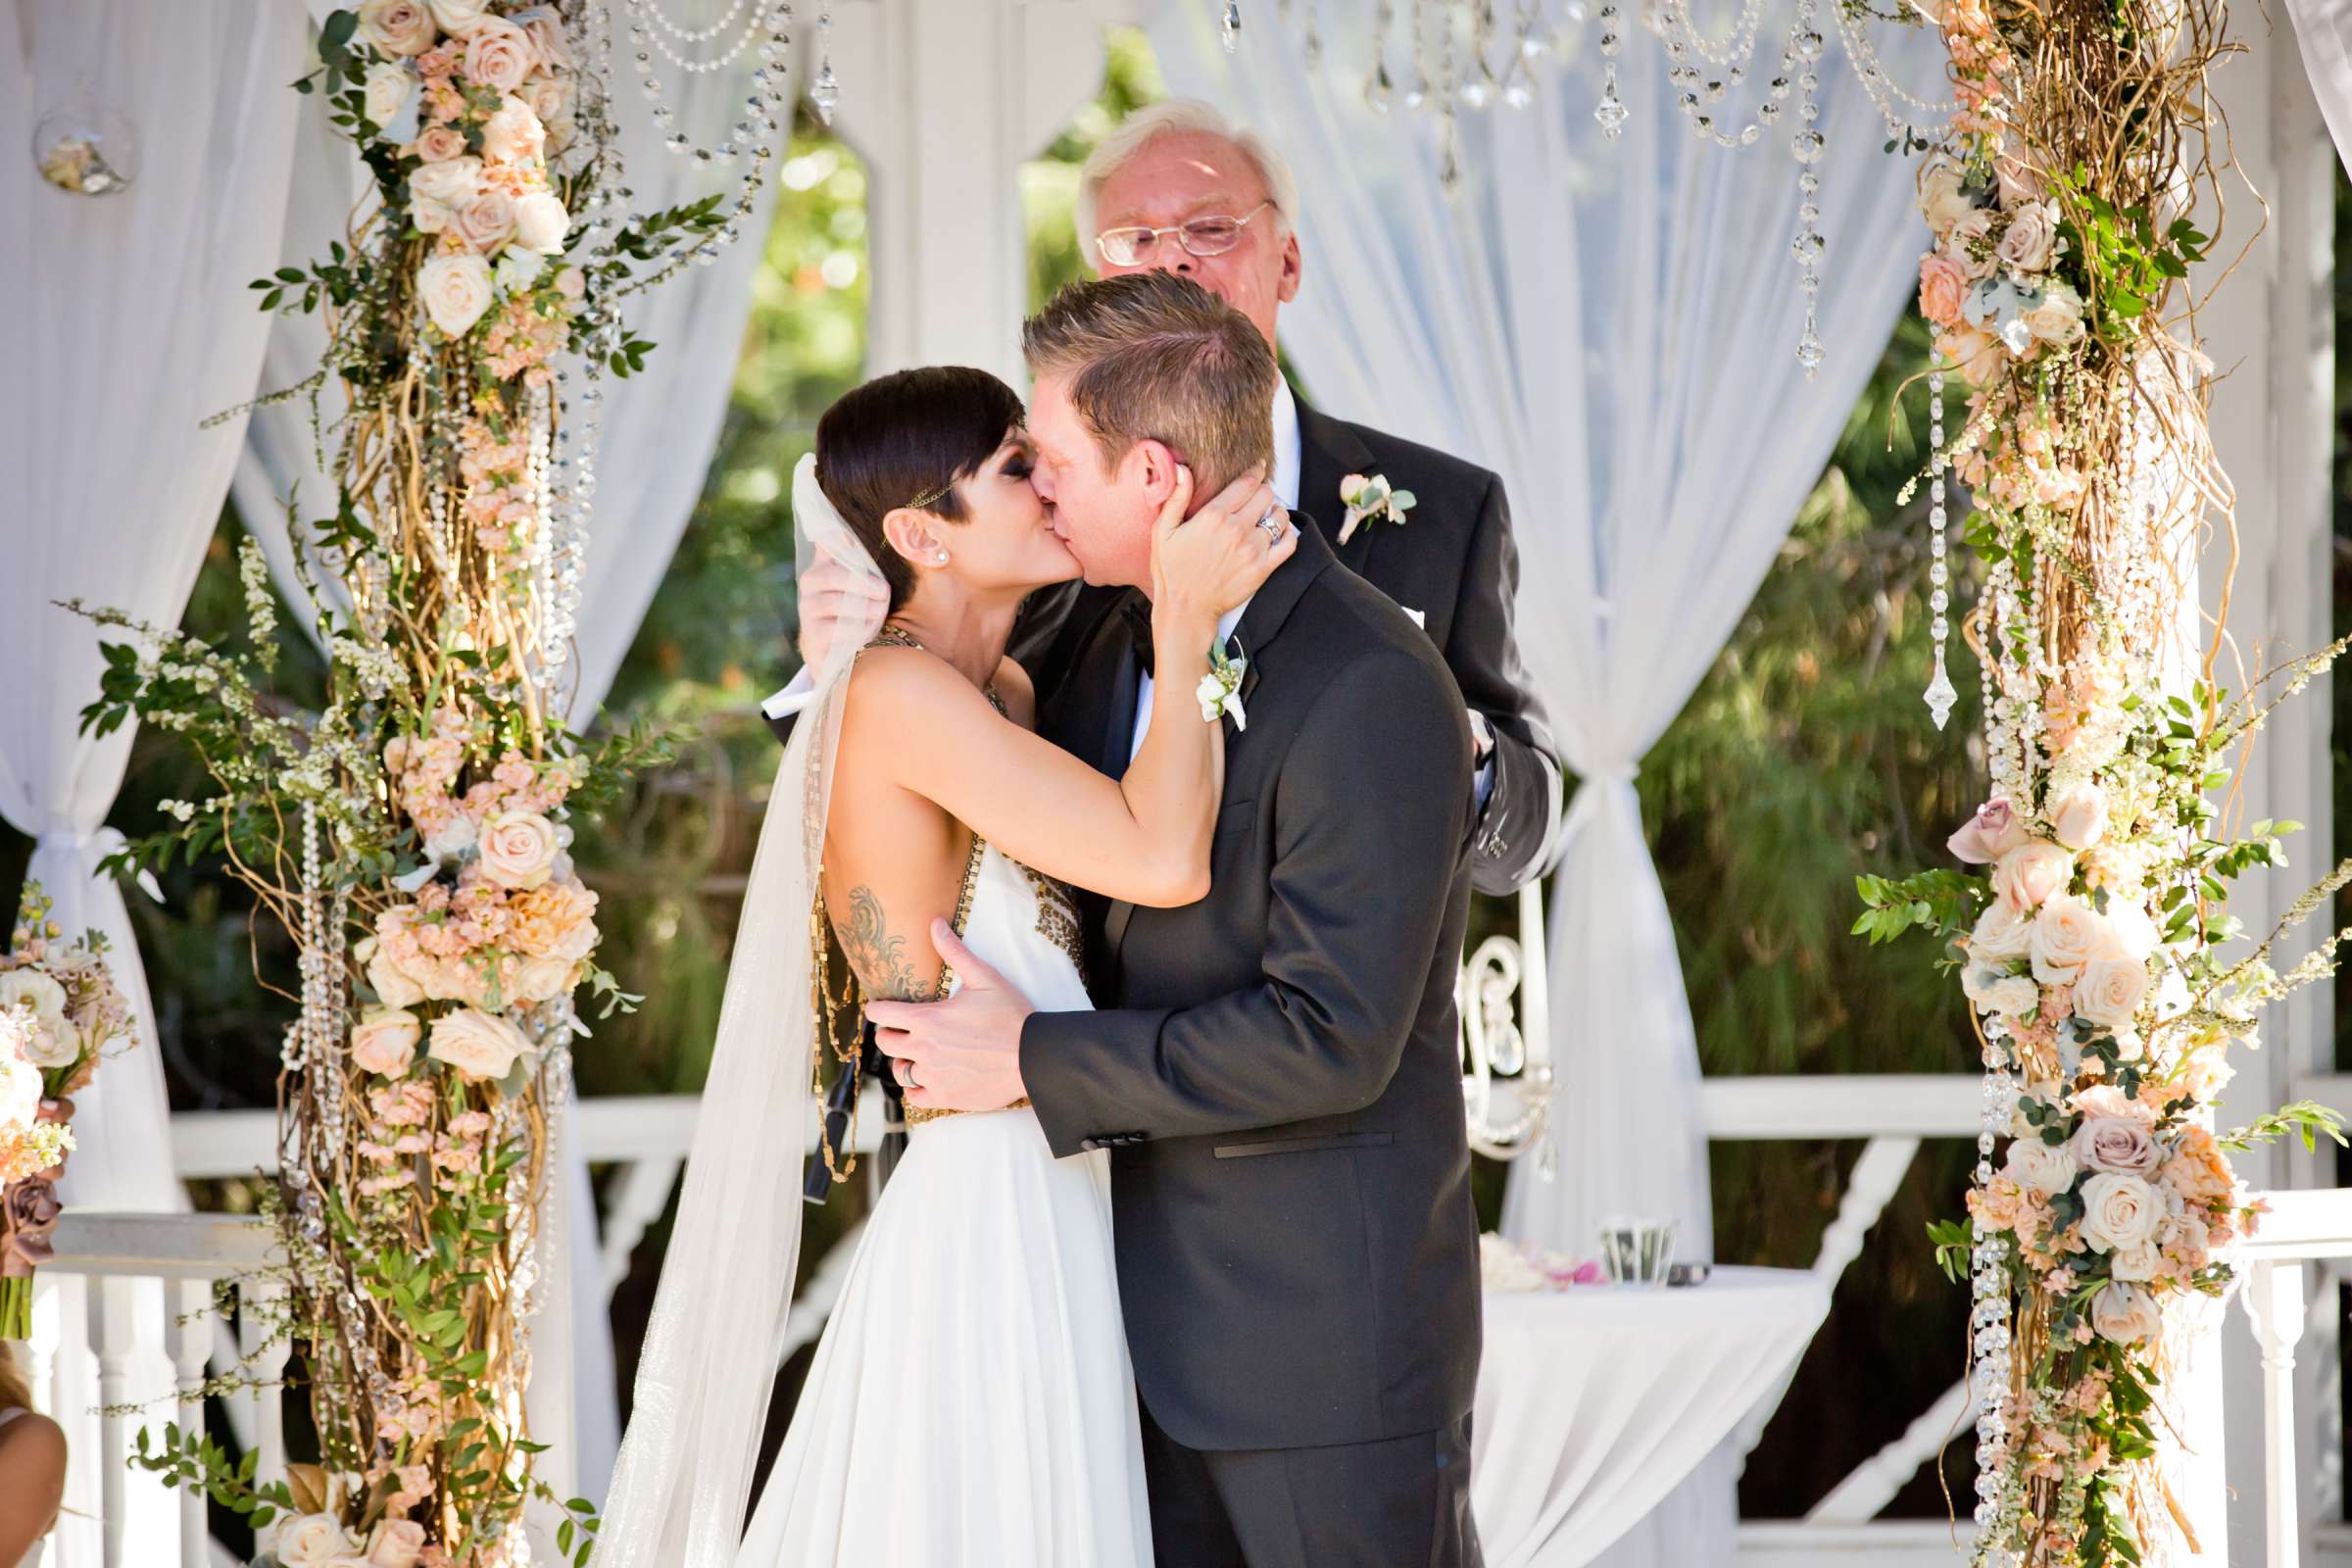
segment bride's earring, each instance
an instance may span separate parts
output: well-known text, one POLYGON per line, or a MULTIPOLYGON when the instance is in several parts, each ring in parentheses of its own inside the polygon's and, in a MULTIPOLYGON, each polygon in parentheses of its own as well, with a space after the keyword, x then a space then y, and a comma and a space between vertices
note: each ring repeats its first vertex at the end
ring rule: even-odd
POLYGON ((936 564, 945 565, 949 563, 949 555, 944 550, 936 553, 933 559, 936 564))

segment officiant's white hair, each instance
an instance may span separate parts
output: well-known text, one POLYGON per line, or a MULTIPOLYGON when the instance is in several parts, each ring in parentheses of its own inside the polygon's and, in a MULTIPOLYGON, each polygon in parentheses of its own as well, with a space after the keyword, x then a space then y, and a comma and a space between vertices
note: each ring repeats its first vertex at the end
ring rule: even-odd
POLYGON ((1267 140, 1252 129, 1235 127, 1219 108, 1200 99, 1179 98, 1156 103, 1130 116, 1093 151, 1082 168, 1074 217, 1082 254, 1092 260, 1097 236, 1097 204, 1102 187, 1119 168, 1155 138, 1170 133, 1203 133, 1231 143, 1254 164, 1276 208, 1278 237, 1289 233, 1298 208, 1298 184, 1289 165, 1267 140))

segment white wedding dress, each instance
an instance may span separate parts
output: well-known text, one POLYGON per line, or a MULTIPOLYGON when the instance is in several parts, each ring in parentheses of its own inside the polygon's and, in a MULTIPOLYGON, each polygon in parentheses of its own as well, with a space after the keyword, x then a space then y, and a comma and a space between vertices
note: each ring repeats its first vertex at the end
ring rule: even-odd
MULTIPOLYGON (((1150 1568, 1152 1551, 1137 1406, 1115 1277, 1106 1152, 1055 1159, 1030 1108, 922 1119, 868 1221, 736 1563, 749 1568, 1150 1568)), ((1090 1007, 1077 962, 1079 928, 1066 892, 985 843, 975 843, 962 928, 966 945, 1043 1011, 1090 1007)))

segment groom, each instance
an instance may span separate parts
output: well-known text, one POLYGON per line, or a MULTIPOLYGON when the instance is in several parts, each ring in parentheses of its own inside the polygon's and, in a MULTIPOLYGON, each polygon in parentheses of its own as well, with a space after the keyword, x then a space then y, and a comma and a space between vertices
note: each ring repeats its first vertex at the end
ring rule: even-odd
MULTIPOLYGON (((1028 1097, 1056 1155, 1110 1149, 1121 1295, 1141 1400, 1156 1559, 1166 1568, 1461 1568, 1481 1561, 1469 1505, 1470 1408, 1481 1342, 1478 1254, 1458 1069, 1453 983, 1468 900, 1472 741, 1460 693, 1425 633, 1380 591, 1341 566, 1312 518, 1298 518, 1299 548, 1223 629, 1246 665, 1242 722, 1229 721, 1209 897, 1183 908, 1096 907, 1088 951, 1102 1012, 1040 1013, 938 925, 933 934, 965 989, 939 1004, 868 1004, 912 1105, 986 1110, 1028 1097)), ((1117 775, 1140 745, 1152 679, 1133 626, 1151 587, 1151 521, 1192 454, 1269 454, 1276 363, 1249 318, 1188 280, 1155 270, 1074 285, 1026 325, 1038 488, 1091 583, 1125 588, 1067 634, 1074 659, 1040 726, 1058 744, 1117 775)), ((1233 476, 1200 472, 1198 494, 1233 476)))

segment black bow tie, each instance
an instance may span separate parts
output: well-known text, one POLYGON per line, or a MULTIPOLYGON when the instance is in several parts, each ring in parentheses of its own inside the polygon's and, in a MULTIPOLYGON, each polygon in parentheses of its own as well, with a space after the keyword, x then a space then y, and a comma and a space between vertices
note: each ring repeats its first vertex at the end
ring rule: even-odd
POLYGON ((1139 591, 1131 593, 1121 606, 1119 612, 1130 628, 1131 650, 1140 670, 1146 675, 1153 674, 1153 655, 1154 647, 1152 620, 1152 606, 1149 598, 1139 591))

